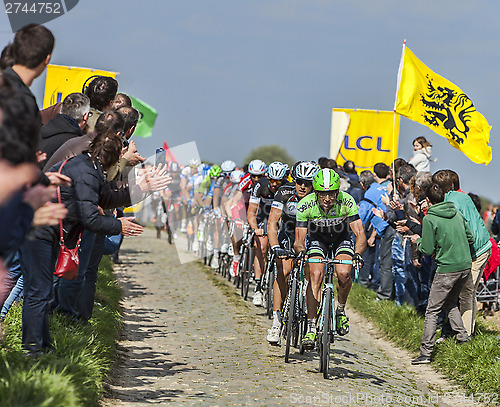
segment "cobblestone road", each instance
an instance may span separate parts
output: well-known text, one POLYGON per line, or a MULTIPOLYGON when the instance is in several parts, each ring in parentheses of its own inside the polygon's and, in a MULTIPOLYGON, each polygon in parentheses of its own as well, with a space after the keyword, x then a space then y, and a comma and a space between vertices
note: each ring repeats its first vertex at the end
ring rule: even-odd
POLYGON ((325 381, 317 370, 318 362, 316 353, 294 354, 291 364, 284 364, 282 348, 268 346, 265 337, 269 323, 262 311, 241 300, 232 287, 196 262, 180 264, 175 249, 163 240, 156 240, 153 231, 147 229, 142 237, 125 240, 122 253, 123 265, 116 267, 120 283, 124 290, 125 332, 120 345, 122 365, 113 375, 111 386, 111 397, 105 404, 113 406, 137 406, 169 403, 190 405, 225 406, 241 405, 270 406, 305 404, 345 406, 460 405, 460 403, 445 403, 434 391, 459 391, 438 377, 428 366, 411 367, 408 361, 411 355, 393 348, 371 332, 368 323, 348 310, 351 321, 351 333, 345 338, 339 338, 332 349, 331 378, 325 381))

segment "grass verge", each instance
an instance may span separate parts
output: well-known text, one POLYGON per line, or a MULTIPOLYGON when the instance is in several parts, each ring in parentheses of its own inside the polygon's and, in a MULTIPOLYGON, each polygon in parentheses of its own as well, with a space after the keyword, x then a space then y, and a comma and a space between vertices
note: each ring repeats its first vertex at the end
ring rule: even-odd
POLYGON ((111 263, 106 255, 102 260, 99 270, 93 317, 87 325, 74 322, 62 316, 55 314, 50 317, 50 329, 56 352, 37 358, 26 357, 21 350, 21 306, 17 305, 11 308, 5 322, 7 334, 0 350, 0 398, 2 406, 38 406, 47 407, 96 406, 103 391, 104 382, 108 371, 115 358, 115 341, 122 322, 119 307, 121 292, 113 276, 111 263))
MULTIPOLYGON (((435 345, 432 364, 454 381, 460 384, 468 393, 476 396, 474 400, 482 401, 488 404, 500 404, 500 332, 478 320, 475 334, 470 342, 459 346, 454 339, 448 339, 444 343, 435 345)), ((354 283, 348 301, 351 306, 374 323, 381 332, 397 345, 418 354, 423 330, 424 318, 416 313, 415 309, 406 305, 399 307, 392 301, 376 301, 376 293, 354 283)))

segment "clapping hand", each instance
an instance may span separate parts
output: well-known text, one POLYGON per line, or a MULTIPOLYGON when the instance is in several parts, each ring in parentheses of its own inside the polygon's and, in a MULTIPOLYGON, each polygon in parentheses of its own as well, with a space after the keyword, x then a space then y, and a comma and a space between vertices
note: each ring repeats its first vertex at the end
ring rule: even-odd
POLYGON ((160 165, 146 169, 139 179, 137 183, 140 187, 143 192, 152 192, 161 191, 165 189, 172 181, 171 177, 167 175, 167 164, 160 164, 160 165))

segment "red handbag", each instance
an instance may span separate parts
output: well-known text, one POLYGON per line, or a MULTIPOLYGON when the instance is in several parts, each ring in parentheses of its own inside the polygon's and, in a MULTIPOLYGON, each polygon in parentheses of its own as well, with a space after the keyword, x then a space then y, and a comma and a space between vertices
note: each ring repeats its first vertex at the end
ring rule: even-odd
MULTIPOLYGON (((81 232, 80 234, 75 248, 71 249, 67 248, 64 242, 63 233, 62 220, 60 220, 60 250, 55 268, 54 275, 60 278, 68 280, 74 280, 78 277, 79 259, 79 250, 81 239, 81 232)), ((61 203, 61 196, 60 187, 57 187, 58 202, 61 203)), ((67 160, 59 167, 59 173, 61 173, 62 167, 69 161, 67 160)))

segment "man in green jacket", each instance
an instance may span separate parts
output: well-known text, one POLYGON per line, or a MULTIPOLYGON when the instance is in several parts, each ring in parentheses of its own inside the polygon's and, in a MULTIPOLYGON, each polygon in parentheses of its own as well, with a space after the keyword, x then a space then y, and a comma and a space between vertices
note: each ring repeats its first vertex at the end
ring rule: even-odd
MULTIPOLYGON (((459 179, 458 174, 451 170, 440 170, 433 175, 433 181, 440 185, 445 194, 445 202, 453 202, 456 208, 465 219, 474 237, 474 250, 472 253, 472 259, 471 274, 463 287, 459 296, 459 307, 463 322, 469 336, 473 334, 476 320, 477 308, 476 291, 488 260, 491 254, 491 247, 490 236, 481 217, 472 200, 467 194, 460 190, 459 179)), ((442 337, 450 335, 449 326, 446 326, 442 333, 442 337)))
POLYGON ((438 316, 442 308, 447 312, 452 329, 457 333, 456 338, 459 343, 468 342, 469 336, 464 326, 457 304, 460 292, 470 274, 471 264, 471 246, 474 242, 473 236, 465 220, 457 210, 452 202, 444 202, 445 195, 443 190, 438 184, 432 183, 426 191, 427 199, 430 207, 422 223, 422 238, 415 235, 410 239, 417 244, 419 250, 426 255, 434 255, 438 267, 430 291, 425 317, 423 333, 419 356, 413 360, 411 364, 419 364, 430 363, 430 357, 435 343, 438 316))

